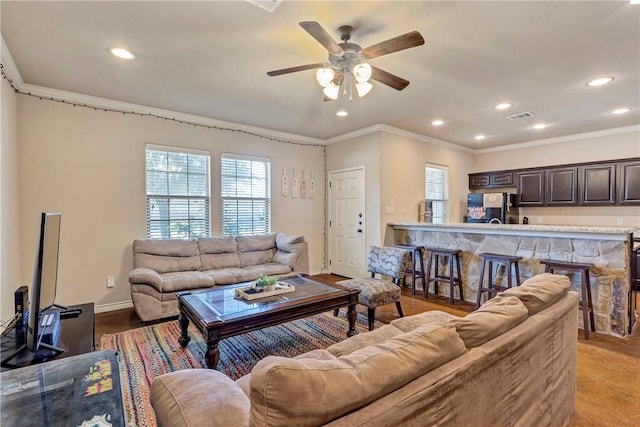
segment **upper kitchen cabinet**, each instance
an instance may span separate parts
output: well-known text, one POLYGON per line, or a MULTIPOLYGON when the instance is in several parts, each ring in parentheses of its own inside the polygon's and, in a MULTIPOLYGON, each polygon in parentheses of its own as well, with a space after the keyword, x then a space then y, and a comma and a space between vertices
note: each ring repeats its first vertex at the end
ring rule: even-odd
POLYGON ((640 205, 640 160, 633 160, 635 161, 622 162, 618 163, 618 199, 618 203, 625 205, 640 205))
POLYGON ((518 190, 517 195, 517 202, 518 206, 544 206, 544 170, 532 170, 530 171, 516 172, 517 186, 518 190))
POLYGON ((582 205, 610 205, 615 203, 616 173, 616 163, 605 163, 601 164, 587 165, 579 167, 579 203, 582 205))
POLYGON ((515 187, 514 174, 512 171, 502 171, 498 172, 469 174, 469 189, 489 188, 510 187, 515 187))
POLYGON ((546 187, 545 198, 545 205, 549 206, 564 205, 576 205, 578 202, 578 167, 569 167, 567 168, 558 168, 548 169, 544 170, 546 187))

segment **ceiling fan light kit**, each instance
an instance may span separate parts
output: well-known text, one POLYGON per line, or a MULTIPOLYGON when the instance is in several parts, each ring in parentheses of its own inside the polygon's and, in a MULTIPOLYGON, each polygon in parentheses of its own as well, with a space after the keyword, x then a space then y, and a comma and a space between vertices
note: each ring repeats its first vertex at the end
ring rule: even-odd
POLYGON ((369 93, 374 86, 368 80, 374 80, 397 90, 402 90, 408 85, 409 81, 370 65, 367 61, 377 57, 424 44, 424 40, 420 33, 415 31, 375 44, 364 49, 357 44, 349 42, 354 28, 347 25, 339 27, 342 43, 337 43, 331 36, 319 23, 312 21, 305 21, 298 24, 304 29, 315 39, 328 50, 328 63, 316 63, 267 72, 268 76, 274 76, 312 69, 316 69, 316 80, 323 88, 325 100, 336 100, 341 92, 351 100, 352 88, 354 84, 358 97, 363 97, 369 93))

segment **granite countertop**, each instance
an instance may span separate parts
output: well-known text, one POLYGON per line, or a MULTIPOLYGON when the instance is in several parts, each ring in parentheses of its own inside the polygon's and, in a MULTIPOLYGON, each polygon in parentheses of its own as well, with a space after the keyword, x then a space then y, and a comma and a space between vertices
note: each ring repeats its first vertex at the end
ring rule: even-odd
POLYGON ((630 227, 624 227, 596 226, 582 225, 574 226, 570 225, 520 224, 497 224, 475 223, 455 223, 437 224, 421 222, 391 222, 387 224, 392 227, 410 227, 437 228, 452 229, 450 228, 481 230, 510 231, 543 232, 578 233, 609 234, 623 234, 638 233, 637 229, 630 227))

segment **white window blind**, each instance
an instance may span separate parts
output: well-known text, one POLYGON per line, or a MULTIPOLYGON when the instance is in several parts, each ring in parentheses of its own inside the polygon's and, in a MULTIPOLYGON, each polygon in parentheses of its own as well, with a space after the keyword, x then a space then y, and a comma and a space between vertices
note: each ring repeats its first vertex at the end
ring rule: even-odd
POLYGON ((270 233, 270 159, 229 154, 223 154, 221 161, 222 228, 223 235, 247 235, 270 233))
POLYGON ((425 171, 425 198, 427 202, 431 202, 432 209, 433 223, 446 223, 448 216, 448 167, 439 165, 426 164, 425 171))
POLYGON ((210 157, 208 152, 189 150, 182 151, 171 147, 152 146, 148 145, 146 149, 146 192, 147 238, 154 239, 191 239, 210 235, 210 208, 209 171, 210 157))

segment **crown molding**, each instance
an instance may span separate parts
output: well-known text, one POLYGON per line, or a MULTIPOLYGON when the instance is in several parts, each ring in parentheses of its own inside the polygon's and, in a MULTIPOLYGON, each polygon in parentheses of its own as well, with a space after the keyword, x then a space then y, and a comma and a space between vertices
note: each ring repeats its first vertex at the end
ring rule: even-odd
POLYGON ((640 125, 632 125, 630 126, 622 127, 569 135, 545 139, 512 144, 504 146, 473 150, 477 154, 487 153, 513 150, 531 147, 581 140, 594 138, 598 137, 609 136, 628 133, 640 132, 640 125))
POLYGON ((149 115, 185 122, 191 124, 211 127, 230 128, 263 136, 305 144, 314 145, 325 145, 325 140, 263 128, 246 125, 168 110, 88 95, 23 83, 19 86, 20 91, 36 97, 51 98, 98 109, 104 108, 132 114, 149 115))
POLYGON ((377 124, 333 137, 326 140, 327 145, 351 139, 356 137, 378 132, 383 132, 420 141, 439 146, 468 153, 474 153, 476 150, 454 144, 446 141, 431 137, 408 131, 384 124, 377 124))
POLYGON ((19 89, 25 84, 18 69, 16 65, 9 49, 5 42, 4 38, 0 35, 1 40, 0 53, 0 60, 4 67, 4 70, 7 76, 12 80, 14 85, 19 89))

